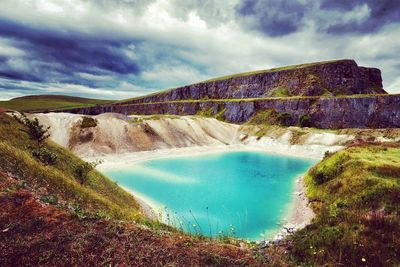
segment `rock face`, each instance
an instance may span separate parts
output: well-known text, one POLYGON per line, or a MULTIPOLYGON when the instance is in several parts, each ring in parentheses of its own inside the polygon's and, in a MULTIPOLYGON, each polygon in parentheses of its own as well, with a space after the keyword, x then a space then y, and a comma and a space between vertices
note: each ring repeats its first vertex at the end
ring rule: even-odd
POLYGON ((250 74, 236 75, 230 78, 221 78, 217 80, 204 82, 177 88, 132 100, 126 103, 145 103, 184 100, 250 98, 258 98, 276 96, 328 96, 362 94, 382 94, 386 93, 382 88, 382 81, 380 69, 373 68, 359 67, 354 60, 339 60, 329 62, 313 63, 264 71, 250 74))
POLYGON ((192 101, 115 105, 111 105, 72 109, 69 112, 82 114, 93 115, 109 112, 114 112, 126 114, 137 114, 148 115, 159 114, 192 115, 202 113, 207 113, 218 117, 229 122, 242 124, 247 121, 259 112, 266 110, 273 110, 279 114, 285 114, 287 118, 285 121, 287 125, 298 125, 302 116, 308 116, 308 125, 313 127, 329 129, 350 128, 396 128, 400 127, 400 95, 377 95, 375 96, 360 96, 323 98, 317 97, 299 98, 253 99, 238 101, 220 100, 198 101, 192 101))
POLYGON ((354 60, 340 60, 330 62, 314 63, 276 69, 254 73, 241 74, 182 87, 163 92, 110 105, 103 105, 87 108, 79 108, 68 111, 75 113, 94 115, 109 112, 146 115, 162 114, 189 115, 199 114, 213 116, 226 121, 240 124, 249 120, 260 112, 268 111, 285 120, 283 125, 300 125, 321 128, 395 128, 400 127, 400 95, 388 95, 382 88, 382 81, 380 69, 359 67, 354 60), (282 96, 276 99, 272 96, 282 96))

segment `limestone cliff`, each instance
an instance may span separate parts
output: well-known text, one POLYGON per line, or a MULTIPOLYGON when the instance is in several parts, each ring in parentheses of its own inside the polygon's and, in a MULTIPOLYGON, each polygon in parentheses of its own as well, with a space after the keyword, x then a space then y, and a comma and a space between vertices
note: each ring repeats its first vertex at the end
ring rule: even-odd
POLYGON ((269 111, 280 119, 280 124, 288 126, 297 125, 321 128, 395 128, 400 127, 400 95, 388 95, 382 88, 382 79, 379 69, 359 67, 353 59, 327 62, 306 64, 264 71, 234 75, 174 89, 151 95, 107 105, 99 105, 91 107, 67 110, 74 113, 93 115, 109 112, 128 114, 150 115, 155 114, 192 115, 197 114, 211 116, 229 122, 241 124, 248 121, 261 112, 269 111))
POLYGON ((70 112, 75 113, 95 115, 107 112, 114 112, 126 114, 140 114, 144 115, 159 114, 189 115, 205 113, 226 121, 240 124, 249 120, 258 113, 268 109, 280 114, 285 114, 285 126, 298 125, 302 116, 308 116, 308 126, 327 129, 348 128, 400 128, 400 95, 374 95, 372 96, 356 96, 323 98, 319 97, 292 98, 249 99, 240 101, 220 100, 198 101, 181 101, 175 102, 153 103, 99 106, 86 108, 71 109, 70 112))
POLYGON ((230 77, 225 77, 173 89, 155 94, 131 100, 125 103, 141 103, 183 100, 250 98, 257 98, 279 96, 331 96, 342 95, 387 93, 382 89, 382 81, 380 69, 373 68, 359 67, 354 60, 339 60, 319 63, 312 63, 249 73, 237 74, 230 77))

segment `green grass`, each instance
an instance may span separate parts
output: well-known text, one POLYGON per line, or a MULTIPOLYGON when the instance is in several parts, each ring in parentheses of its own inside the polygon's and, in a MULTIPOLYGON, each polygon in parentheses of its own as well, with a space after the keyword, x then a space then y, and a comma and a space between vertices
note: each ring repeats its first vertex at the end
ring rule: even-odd
POLYGON ((289 97, 291 96, 288 87, 279 87, 275 88, 268 93, 268 96, 273 97, 289 97))
POLYGON ((71 208, 81 215, 86 214, 92 216, 102 216, 110 218, 133 220, 141 220, 144 218, 140 210, 139 205, 133 197, 118 186, 113 182, 95 170, 91 171, 88 176, 88 180, 82 185, 75 176, 75 167, 84 162, 72 153, 50 141, 45 144, 46 148, 57 155, 57 162, 53 165, 46 165, 35 159, 32 155, 32 150, 35 144, 23 130, 26 127, 13 118, 4 114, 0 114, 0 167, 3 171, 11 173, 28 186, 34 190, 41 192, 45 189, 45 197, 61 200, 60 203, 65 202, 64 206, 71 208))
POLYGON ((267 73, 283 71, 299 69, 319 65, 328 64, 343 61, 341 60, 333 60, 329 61, 317 62, 301 64, 297 65, 293 65, 281 67, 255 71, 240 73, 232 75, 228 75, 210 79, 203 82, 201 83, 207 82, 211 82, 229 79, 239 77, 249 76, 251 75, 267 73))
POLYGON ((109 104, 114 102, 114 101, 94 99, 85 98, 68 96, 62 95, 36 95, 32 96, 28 96, 16 98, 8 101, 0 101, 0 107, 13 110, 22 111, 40 111, 68 109, 83 107, 94 106, 100 104, 109 104))
POLYGON ((326 156, 324 160, 311 169, 305 177, 308 189, 307 193, 316 215, 312 224, 297 232, 292 238, 293 243, 292 258, 297 264, 308 266, 398 266, 400 262, 400 211, 400 146, 367 145, 369 146, 351 147, 345 150, 326 156))

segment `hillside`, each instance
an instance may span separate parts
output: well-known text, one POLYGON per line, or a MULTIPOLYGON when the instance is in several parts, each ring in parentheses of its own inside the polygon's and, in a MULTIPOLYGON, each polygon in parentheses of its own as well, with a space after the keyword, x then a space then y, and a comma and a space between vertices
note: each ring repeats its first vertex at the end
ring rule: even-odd
POLYGON ((85 107, 92 106, 100 104, 108 104, 114 102, 107 100, 93 99, 60 95, 33 95, 31 96, 27 96, 15 98, 8 101, 0 101, 0 107, 7 109, 15 110, 20 111, 43 111, 55 109, 67 109, 81 107, 85 107))
POLYGON ((48 200, 49 202, 62 203, 61 205, 75 212, 90 216, 111 217, 122 219, 138 220, 145 219, 136 200, 129 194, 98 172, 94 170, 89 173, 87 180, 82 184, 77 177, 75 173, 75 169, 83 164, 83 161, 70 152, 50 141, 44 145, 51 153, 57 154, 57 159, 54 165, 46 165, 35 159, 32 155, 35 145, 34 141, 30 140, 26 131, 26 127, 18 122, 13 118, 7 115, 0 113, 0 171, 18 179, 18 185, 23 188, 26 186, 35 191, 39 192, 40 198, 48 200))
POLYGON ((332 154, 328 154, 323 161, 319 163, 310 170, 306 177, 309 198, 313 209, 317 215, 312 224, 297 232, 290 240, 292 247, 292 254, 297 263, 307 266, 319 266, 323 265, 342 266, 399 266, 400 262, 400 206, 400 143, 384 145, 378 143, 370 144, 361 142, 357 143, 345 150, 332 154))
POLYGON ((95 170, 91 171, 87 180, 81 184, 73 169, 84 162, 78 157, 50 141, 44 146, 58 157, 55 164, 44 164, 31 156, 35 144, 24 131, 25 127, 10 116, 0 113, 0 249, 0 266, 65 266, 66 261, 72 265, 125 265, 133 263, 139 265, 168 265, 172 266, 205 265, 235 266, 250 265, 255 266, 262 265, 263 257, 255 259, 253 250, 241 242, 242 246, 225 244, 217 240, 212 240, 197 236, 190 236, 154 221, 148 220, 142 213, 138 202, 116 184, 95 170))

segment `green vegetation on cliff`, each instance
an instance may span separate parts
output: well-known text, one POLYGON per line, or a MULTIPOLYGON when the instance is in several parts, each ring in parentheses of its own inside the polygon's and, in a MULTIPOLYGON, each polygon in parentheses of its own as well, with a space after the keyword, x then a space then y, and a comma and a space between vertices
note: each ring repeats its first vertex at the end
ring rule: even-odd
POLYGON ((324 160, 311 169, 306 176, 308 195, 316 216, 312 224, 297 232, 292 238, 292 250, 291 254, 296 263, 311 266, 329 265, 334 266, 398 266, 400 262, 400 238, 398 234, 400 230, 400 145, 364 145, 352 147, 334 154, 327 154, 324 160))
POLYGON ((334 62, 344 61, 342 60, 332 60, 330 61, 326 61, 309 63, 294 65, 280 67, 262 70, 247 72, 240 73, 213 78, 202 82, 203 83, 207 82, 211 82, 229 79, 232 78, 248 76, 258 74, 283 71, 290 70, 300 69, 308 67, 321 65, 325 64, 336 63, 334 62))

